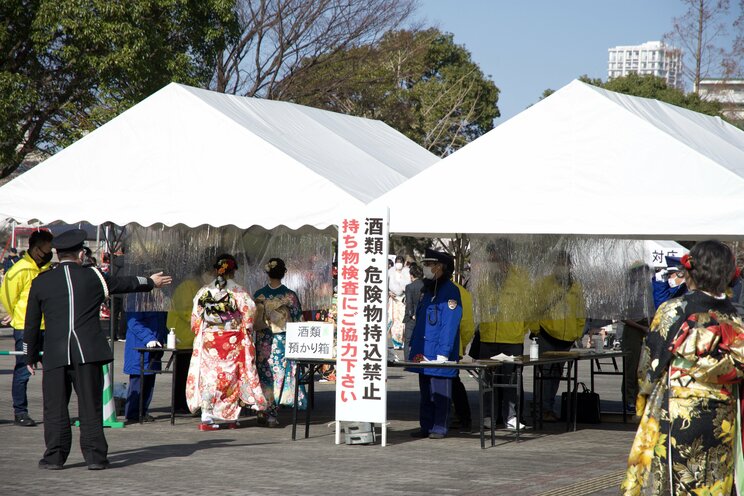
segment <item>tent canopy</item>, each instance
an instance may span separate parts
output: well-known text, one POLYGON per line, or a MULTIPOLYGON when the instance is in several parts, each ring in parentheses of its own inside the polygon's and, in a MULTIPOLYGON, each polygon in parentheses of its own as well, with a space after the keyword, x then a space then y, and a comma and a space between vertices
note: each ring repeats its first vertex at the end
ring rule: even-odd
POLYGON ((234 225, 245 229, 256 224, 270 229, 281 224, 294 229, 307 226, 323 229, 335 223, 345 209, 360 207, 438 161, 437 157, 382 122, 320 110, 289 103, 228 95, 172 83, 0 189, 0 219, 11 218, 21 222, 37 221, 48 223, 53 221, 153 225, 219 226, 234 225))
POLYGON ((744 236, 744 132, 715 117, 707 116, 658 101, 615 93, 575 81, 372 202, 390 207, 391 233, 418 235, 463 233, 480 234, 569 234, 649 239, 692 239, 711 236, 726 237, 744 236))

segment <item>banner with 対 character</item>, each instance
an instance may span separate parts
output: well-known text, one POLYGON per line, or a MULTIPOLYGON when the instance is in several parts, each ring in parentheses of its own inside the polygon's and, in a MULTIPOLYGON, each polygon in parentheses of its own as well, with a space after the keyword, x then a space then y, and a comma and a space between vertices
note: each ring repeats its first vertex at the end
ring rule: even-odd
POLYGON ((340 421, 379 423, 383 425, 383 446, 385 442, 387 355, 387 260, 389 232, 389 222, 387 208, 345 216, 338 225, 338 288, 337 311, 337 355, 336 414, 337 430, 336 443, 340 442, 340 421))

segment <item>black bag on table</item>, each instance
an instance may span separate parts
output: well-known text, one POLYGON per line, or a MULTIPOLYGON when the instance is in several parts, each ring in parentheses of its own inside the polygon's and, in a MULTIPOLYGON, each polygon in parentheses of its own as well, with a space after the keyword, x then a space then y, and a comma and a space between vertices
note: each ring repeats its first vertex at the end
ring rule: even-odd
MULTIPOLYGON (((589 390, 583 381, 577 384, 582 387, 583 391, 579 392, 576 399, 577 423, 583 423, 595 424, 601 422, 600 405, 600 398, 598 394, 589 390)), ((567 407, 568 395, 565 391, 561 397, 561 420, 567 420, 567 407)), ((578 393, 574 390, 572 396, 578 393)))

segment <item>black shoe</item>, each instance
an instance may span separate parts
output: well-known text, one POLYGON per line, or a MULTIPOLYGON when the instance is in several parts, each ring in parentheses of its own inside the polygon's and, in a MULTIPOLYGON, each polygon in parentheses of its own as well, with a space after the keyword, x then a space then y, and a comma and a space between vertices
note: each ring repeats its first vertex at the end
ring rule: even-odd
POLYGON ((424 438, 429 437, 429 434, 430 433, 419 430, 412 432, 410 434, 411 437, 416 438, 424 438))
POLYGON ((433 432, 428 435, 429 439, 441 439, 445 438, 445 434, 437 433, 433 432))
POLYGON ((37 425, 35 421, 26 413, 15 416, 14 424, 18 426, 31 427, 37 425))
POLYGON ((103 461, 105 462, 99 463, 94 463, 88 464, 88 470, 103 470, 108 468, 110 464, 111 463, 107 460, 103 461))
POLYGON ((40 469, 53 470, 59 470, 63 469, 63 465, 59 464, 52 464, 47 461, 48 460, 42 459, 38 462, 38 468, 40 469))
MULTIPOLYGON (((126 425, 130 425, 140 423, 140 419, 138 418, 127 418, 125 422, 126 425)), ((156 421, 155 420, 155 418, 148 414, 145 414, 142 418, 144 423, 148 423, 156 421)))

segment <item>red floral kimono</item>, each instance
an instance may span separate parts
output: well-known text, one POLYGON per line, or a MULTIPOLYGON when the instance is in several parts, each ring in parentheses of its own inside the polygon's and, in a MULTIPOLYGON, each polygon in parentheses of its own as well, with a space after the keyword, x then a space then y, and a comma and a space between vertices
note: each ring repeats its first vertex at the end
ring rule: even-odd
POLYGON ((206 423, 217 421, 234 421, 238 419, 241 408, 241 402, 258 410, 266 410, 267 403, 262 391, 255 363, 256 354, 251 332, 255 310, 255 304, 243 287, 228 279, 226 288, 220 289, 213 283, 202 288, 195 297, 191 321, 191 327, 195 337, 186 388, 187 405, 192 413, 201 410, 202 421, 206 423))

